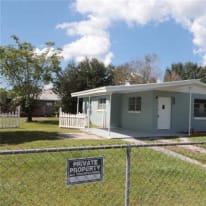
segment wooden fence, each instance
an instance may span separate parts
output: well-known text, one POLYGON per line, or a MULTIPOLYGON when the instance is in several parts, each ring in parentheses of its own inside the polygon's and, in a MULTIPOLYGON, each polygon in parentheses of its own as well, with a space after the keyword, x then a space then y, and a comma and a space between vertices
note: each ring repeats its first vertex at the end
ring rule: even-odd
POLYGON ((60 107, 59 116, 59 127, 64 128, 86 128, 87 124, 87 115, 85 114, 80 114, 82 113, 76 114, 77 115, 62 112, 61 108, 60 107))
POLYGON ((15 128, 19 127, 20 121, 20 108, 19 106, 15 112, 3 113, 0 112, 0 128, 15 128))

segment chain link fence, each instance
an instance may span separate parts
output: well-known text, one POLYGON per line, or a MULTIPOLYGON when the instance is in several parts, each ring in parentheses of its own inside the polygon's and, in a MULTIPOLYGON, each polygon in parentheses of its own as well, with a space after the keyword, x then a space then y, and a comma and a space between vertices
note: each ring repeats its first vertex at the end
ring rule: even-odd
POLYGON ((48 149, 15 150, 11 151, 7 150, 0 151, 0 205, 5 206, 25 206, 29 205, 70 206, 121 206, 119 205, 135 206, 206 206, 206 156, 193 151, 186 154, 187 147, 193 145, 206 149, 206 142, 200 143, 147 144, 113 145, 85 147, 58 148, 48 149), (103 157, 103 180, 97 182, 93 182, 75 185, 67 185, 67 161, 72 159, 94 157, 99 157, 103 157))

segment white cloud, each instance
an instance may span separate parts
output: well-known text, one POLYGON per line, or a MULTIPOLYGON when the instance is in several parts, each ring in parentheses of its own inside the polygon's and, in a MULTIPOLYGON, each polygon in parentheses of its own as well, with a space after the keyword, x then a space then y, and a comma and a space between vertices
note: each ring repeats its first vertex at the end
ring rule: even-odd
POLYGON ((184 1, 172 0, 174 1, 170 1, 170 3, 172 10, 171 14, 175 20, 190 32, 193 34, 193 43, 195 47, 194 52, 194 54, 200 54, 202 57, 202 64, 206 66, 205 56, 206 58, 206 1, 202 0, 190 0, 184 1))
POLYGON ((85 35, 76 41, 66 45, 63 47, 63 51, 62 53, 63 57, 67 60, 73 58, 74 58, 78 61, 84 59, 82 58, 86 57, 90 58, 95 57, 102 60, 104 56, 108 55, 111 52, 108 52, 110 47, 110 42, 108 37, 106 36, 108 35, 103 36, 93 35, 85 35))
POLYGON ((103 61, 106 66, 110 64, 112 60, 112 59, 114 56, 112 52, 110 52, 106 54, 104 60, 103 61))
POLYGON ((55 49, 53 47, 49 48, 46 47, 42 49, 36 48, 35 48, 33 52, 35 56, 36 54, 37 56, 40 55, 44 54, 47 56, 45 57, 50 57, 55 54, 55 49))
POLYGON ((92 34, 99 35, 104 35, 106 34, 105 30, 108 28, 109 24, 109 22, 107 18, 100 18, 90 15, 92 16, 89 16, 88 20, 77 22, 67 23, 65 22, 56 26, 56 28, 65 29, 67 30, 67 34, 70 35, 81 35, 79 36, 88 35, 94 35, 92 34))
POLYGON ((193 41, 194 45, 196 45, 198 49, 196 50, 202 53, 206 53, 206 13, 205 15, 198 18, 194 20, 189 29, 193 34, 194 36, 193 41))
POLYGON ((101 18, 92 15, 88 15, 88 20, 77 22, 67 23, 65 22, 56 26, 56 28, 62 29, 66 29, 68 35, 76 35, 81 37, 77 40, 73 42, 66 45, 64 45, 62 55, 66 60, 73 58, 77 61, 82 61, 85 57, 90 58, 96 57, 95 58, 99 59, 107 64, 111 63, 112 56, 113 56, 111 52, 109 51, 110 49, 110 41, 108 32, 107 31, 108 26, 109 28, 109 23, 110 23, 108 19, 103 17, 101 18))
POLYGON ((128 23, 128 25, 136 25, 134 24, 144 25, 151 22, 156 23, 160 23, 172 18, 179 24, 193 34, 193 43, 195 47, 195 53, 200 53, 204 58, 206 55, 206 0, 186 0, 182 1, 178 0, 119 0, 112 1, 104 0, 76 0, 72 8, 81 14, 86 16, 86 20, 76 22, 64 23, 57 25, 57 28, 62 29, 66 29, 67 35, 72 35, 79 36, 79 39, 71 43, 64 46, 63 51, 63 55, 66 59, 73 58, 77 60, 81 59, 85 56, 90 58, 95 57, 107 63, 111 63, 113 55, 111 51, 110 38, 108 32, 109 27, 111 27, 114 21, 124 21, 128 23))
POLYGON ((158 0, 144 0, 146 1, 138 0, 120 0, 110 1, 108 4, 108 0, 77 0, 76 3, 76 9, 79 13, 86 14, 93 14, 93 15, 101 17, 106 16, 110 21, 117 20, 121 20, 125 21, 129 23, 136 23, 144 25, 145 24, 149 21, 152 20, 157 21, 165 19, 166 16, 168 12, 168 6, 162 3, 166 1, 158 0))

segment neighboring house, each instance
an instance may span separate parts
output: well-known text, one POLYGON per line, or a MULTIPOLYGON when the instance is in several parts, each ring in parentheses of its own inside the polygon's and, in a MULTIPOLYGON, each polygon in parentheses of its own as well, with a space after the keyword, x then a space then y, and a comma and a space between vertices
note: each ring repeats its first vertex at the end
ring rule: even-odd
POLYGON ((121 128, 141 132, 156 132, 160 131, 177 132, 189 133, 192 131, 206 131, 206 85, 198 80, 184 80, 186 81, 181 81, 158 83, 128 85, 112 86, 108 86, 72 93, 72 97, 77 97, 79 103, 79 98, 83 98, 83 112, 88 114, 90 124, 103 128, 121 128))
POLYGON ((47 117, 56 115, 56 112, 58 112, 57 104, 60 99, 51 89, 44 89, 37 99, 35 105, 33 109, 32 115, 38 117, 47 117))

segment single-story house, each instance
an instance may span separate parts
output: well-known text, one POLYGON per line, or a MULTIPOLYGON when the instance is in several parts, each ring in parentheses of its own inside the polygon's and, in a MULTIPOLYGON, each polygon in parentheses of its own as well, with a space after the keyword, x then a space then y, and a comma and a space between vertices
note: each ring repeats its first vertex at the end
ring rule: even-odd
POLYGON ((53 92, 52 89, 44 89, 40 95, 37 98, 35 102, 34 107, 32 113, 33 116, 38 117, 48 117, 56 115, 56 114, 58 111, 57 104, 60 100, 60 97, 53 92))
POLYGON ((121 128, 127 130, 142 132, 151 132, 149 133, 160 131, 186 133, 189 135, 194 131, 206 131, 206 85, 199 80, 185 80, 183 81, 178 81, 159 83, 138 84, 132 85, 106 86, 72 93, 72 97, 77 97, 79 103, 79 98, 83 98, 82 112, 88 114, 89 123, 101 128, 108 128, 108 132, 113 128, 121 128))

